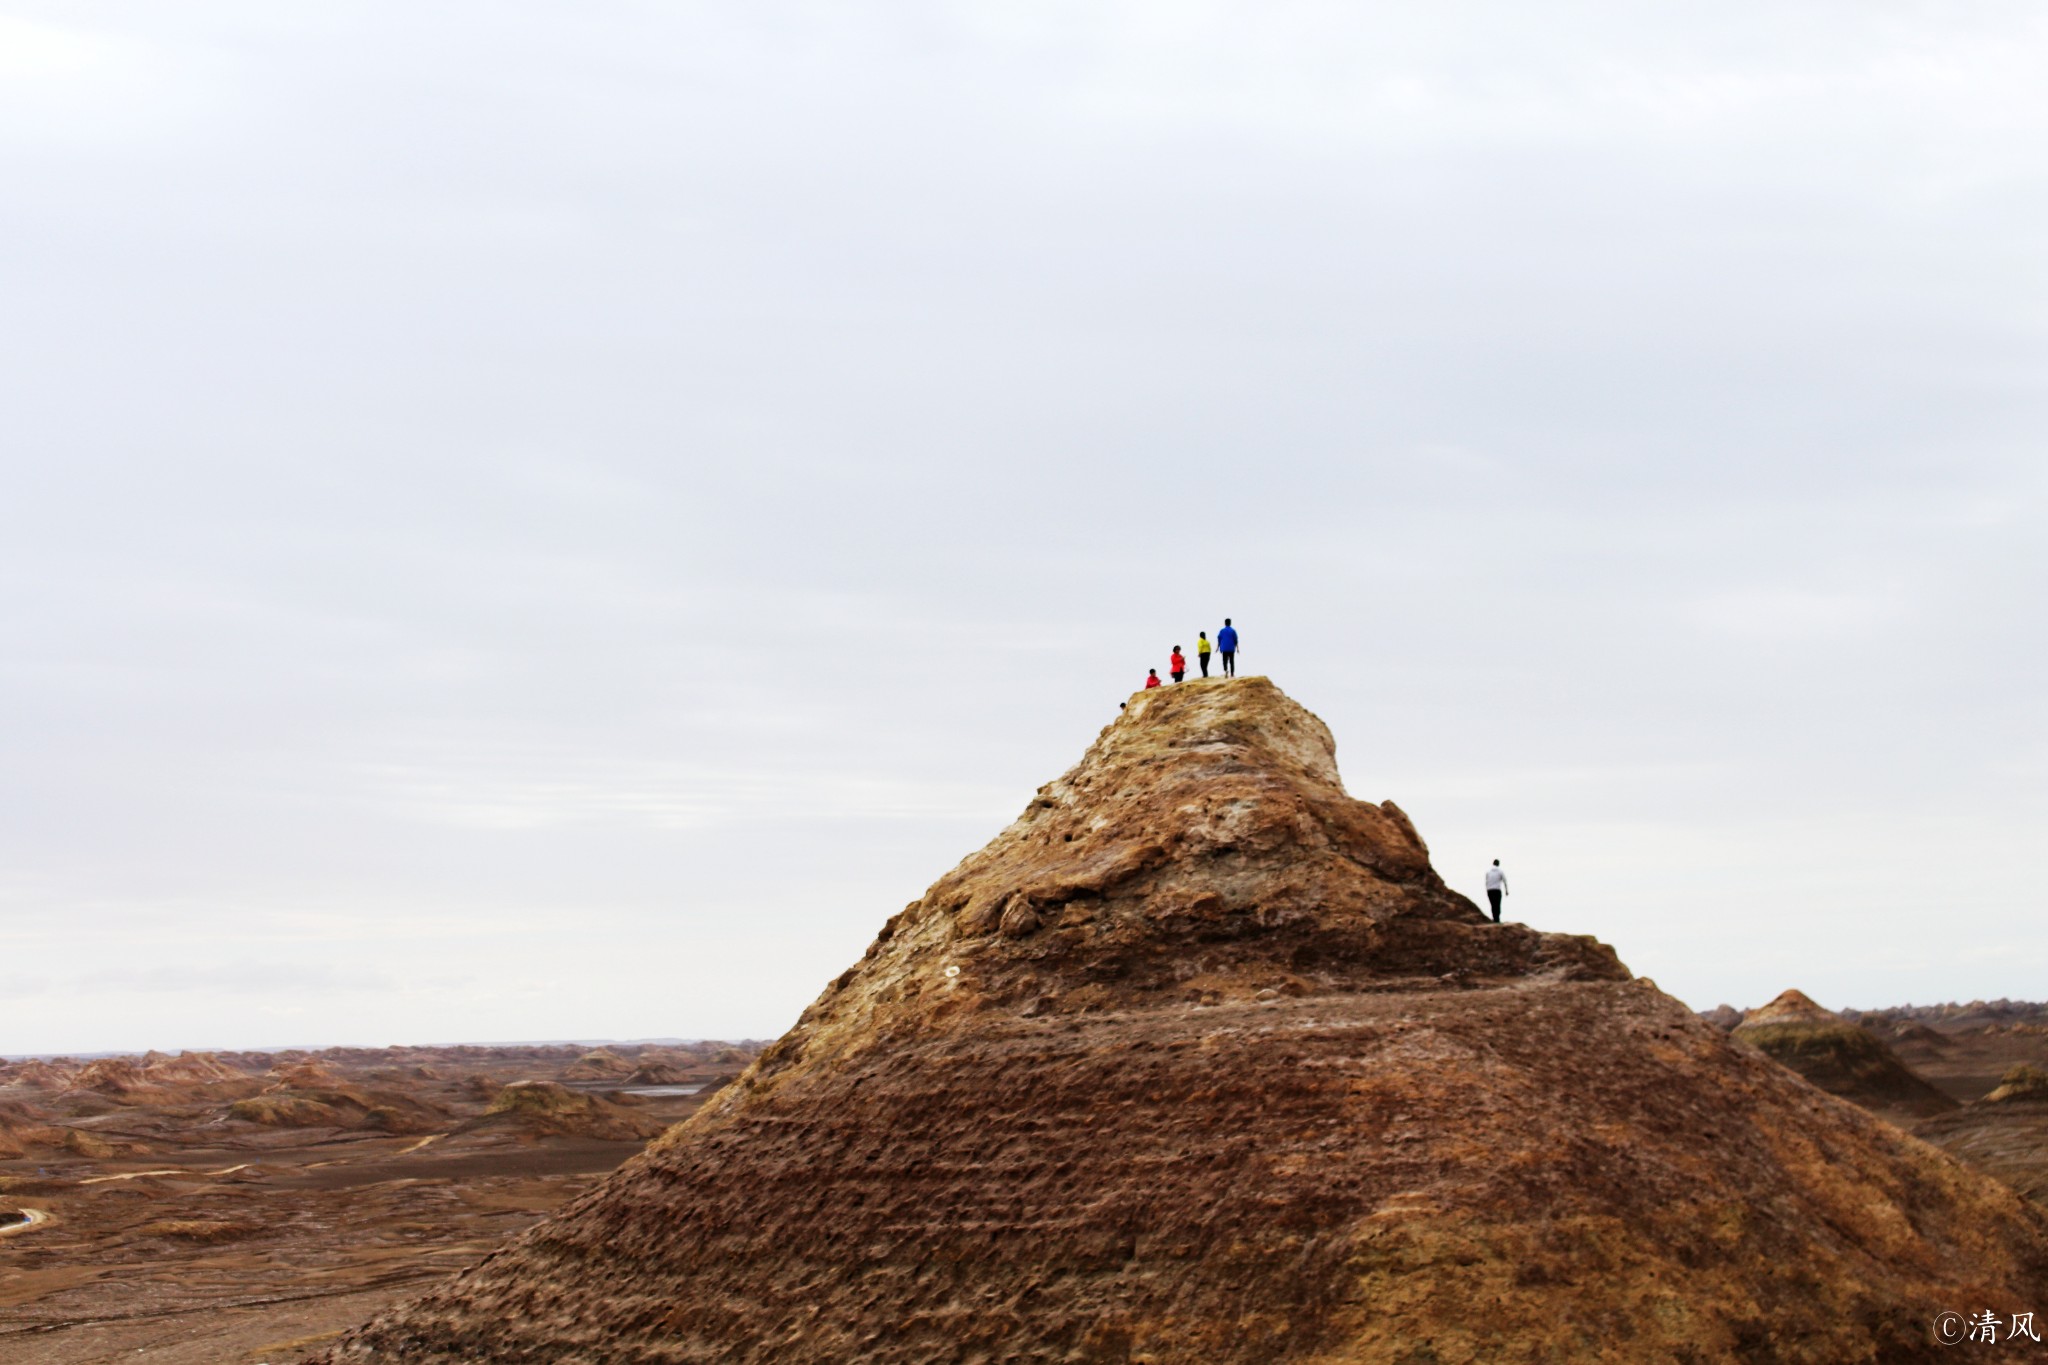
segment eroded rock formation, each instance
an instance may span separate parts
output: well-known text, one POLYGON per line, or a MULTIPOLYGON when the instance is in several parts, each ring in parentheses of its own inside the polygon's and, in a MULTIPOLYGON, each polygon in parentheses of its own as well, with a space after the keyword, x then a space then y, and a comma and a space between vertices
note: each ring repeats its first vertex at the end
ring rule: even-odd
POLYGON ((1795 988, 1746 1014, 1731 1036, 1758 1048, 1823 1089, 1881 1113, 1898 1117, 1926 1117, 1955 1109, 1958 1102, 1934 1087, 1904 1064, 1888 1046, 1860 1026, 1826 1010, 1795 988))
POLYGON ((2048 1103, 2048 1070, 2020 1063, 2009 1069, 1997 1087, 1983 1097, 1982 1103, 1993 1104, 2048 1103))
POLYGON ((528 1081, 508 1085, 497 1093, 485 1115, 465 1123, 459 1131, 469 1132, 492 1127, 509 1128, 536 1135, 575 1136, 614 1140, 646 1139, 661 1132, 662 1126, 617 1103, 554 1082, 528 1081))
POLYGON ((1406 815, 1344 794, 1324 726, 1263 679, 1188 683, 1143 695, 1009 828, 886 924, 873 945, 744 1076, 591 1193, 416 1303, 360 1329, 320 1358, 329 1362, 553 1362, 562 1365, 704 1362, 1147 1361, 1165 1365, 1241 1362, 1936 1361, 1932 1315, 1964 1304, 2033 1305, 2048 1287, 2048 1219, 2000 1184, 1816 1088, 1630 974, 1597 941, 1495 924, 1441 882, 1406 815))

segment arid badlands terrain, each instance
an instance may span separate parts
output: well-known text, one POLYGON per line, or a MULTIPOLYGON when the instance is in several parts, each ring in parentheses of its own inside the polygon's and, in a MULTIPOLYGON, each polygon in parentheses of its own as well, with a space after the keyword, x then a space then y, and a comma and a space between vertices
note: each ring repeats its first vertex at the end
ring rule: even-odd
POLYGON ((1442 883, 1406 814, 1344 793, 1328 729, 1262 678, 1192 683, 1143 695, 1016 822, 882 925, 872 946, 769 1047, 611 1049, 437 1049, 16 1064, 0 1072, 1 1205, 37 1213, 0 1232, 0 1360, 639 1365, 697 1362, 1149 1362, 1153 1365, 1477 1365, 1495 1362, 1911 1362, 2011 1356, 1937 1341, 1940 1313, 2048 1313, 2048 1008, 2004 1002, 1834 1015, 1794 990, 1754 1009, 1692 1012, 1591 939, 1495 924, 1442 883))
POLYGON ((0 1361, 8 1365, 71 1365, 118 1360, 190 1365, 289 1360, 421 1286, 465 1265, 599 1179, 743 1069, 759 1045, 721 1043, 673 1046, 341 1049, 307 1052, 29 1060, 0 1065, 0 1361))

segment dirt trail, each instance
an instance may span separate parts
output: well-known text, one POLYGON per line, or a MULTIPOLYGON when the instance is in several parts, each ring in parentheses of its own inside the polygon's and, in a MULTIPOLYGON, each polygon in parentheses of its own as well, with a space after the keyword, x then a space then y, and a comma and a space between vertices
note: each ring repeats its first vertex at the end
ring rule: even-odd
POLYGON ((93 1185, 155 1177, 181 1177, 186 1179, 223 1176, 251 1168, 255 1163, 242 1163, 222 1169, 209 1171, 195 1171, 177 1168, 170 1168, 113 1174, 89 1178, 79 1181, 79 1185, 93 1185))

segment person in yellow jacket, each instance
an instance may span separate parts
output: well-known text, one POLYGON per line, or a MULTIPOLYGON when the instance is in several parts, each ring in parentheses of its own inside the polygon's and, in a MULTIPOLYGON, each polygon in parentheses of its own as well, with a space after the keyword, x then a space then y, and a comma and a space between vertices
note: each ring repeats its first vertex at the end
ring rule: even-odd
POLYGON ((1209 666, 1212 644, 1204 631, 1198 634, 1198 641, 1196 647, 1201 676, 1205 678, 1209 676, 1209 666))

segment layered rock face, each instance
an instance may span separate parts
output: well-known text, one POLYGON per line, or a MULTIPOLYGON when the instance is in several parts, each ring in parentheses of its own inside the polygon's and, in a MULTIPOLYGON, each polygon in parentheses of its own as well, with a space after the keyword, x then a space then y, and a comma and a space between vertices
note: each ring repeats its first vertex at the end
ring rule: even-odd
POLYGON ((1035 1361, 1228 1362, 1937 1361, 1933 1315, 1988 1306, 2025 1311, 2048 1295, 2048 1219, 2001 1185, 1789 1073, 1630 974, 1596 941, 1494 924, 1441 882, 1404 814, 1344 795, 1327 729, 1262 678, 1187 683, 1142 695, 1013 825, 886 924, 871 947, 742 1078, 591 1193, 432 1294, 351 1334, 322 1361, 599 1363, 1035 1361))
POLYGON ((2002 1078, 2000 1085, 1985 1095, 1982 1102, 1988 1104, 2048 1103, 2048 1070, 2020 1063, 2009 1069, 2002 1078))

